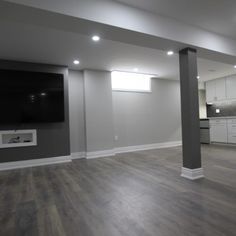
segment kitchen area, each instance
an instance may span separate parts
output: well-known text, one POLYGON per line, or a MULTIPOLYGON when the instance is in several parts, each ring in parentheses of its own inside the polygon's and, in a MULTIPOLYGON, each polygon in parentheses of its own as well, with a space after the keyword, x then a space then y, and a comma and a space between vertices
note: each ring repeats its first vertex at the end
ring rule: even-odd
POLYGON ((199 86, 200 125, 201 143, 204 144, 216 143, 236 145, 236 75, 231 75, 221 78, 213 79, 205 82, 204 86, 199 86))

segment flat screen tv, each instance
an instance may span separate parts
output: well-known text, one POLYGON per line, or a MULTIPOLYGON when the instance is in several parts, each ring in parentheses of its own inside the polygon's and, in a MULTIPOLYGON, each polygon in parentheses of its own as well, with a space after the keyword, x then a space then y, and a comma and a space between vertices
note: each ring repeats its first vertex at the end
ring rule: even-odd
POLYGON ((32 123, 55 122, 64 122, 64 78, 63 74, 48 73, 24 71, 8 70, 0 70, 0 110, 1 108, 0 117, 0 124, 5 123, 32 123))

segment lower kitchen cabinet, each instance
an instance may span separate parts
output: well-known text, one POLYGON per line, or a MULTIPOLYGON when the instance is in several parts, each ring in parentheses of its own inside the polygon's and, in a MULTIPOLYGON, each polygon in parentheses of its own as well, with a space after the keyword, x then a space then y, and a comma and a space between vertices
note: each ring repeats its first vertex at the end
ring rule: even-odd
POLYGON ((216 120, 210 120, 210 138, 211 142, 215 142, 226 143, 228 142, 228 137, 227 124, 226 120, 220 119, 216 120))
POLYGON ((236 144, 236 119, 229 119, 227 120, 228 136, 228 143, 236 144))
POLYGON ((219 119, 211 119, 210 122, 210 140, 211 142, 224 143, 236 144, 236 119, 221 119, 217 118, 219 119))
POLYGON ((228 136, 228 143, 235 144, 236 144, 236 134, 233 134, 229 133, 228 136))

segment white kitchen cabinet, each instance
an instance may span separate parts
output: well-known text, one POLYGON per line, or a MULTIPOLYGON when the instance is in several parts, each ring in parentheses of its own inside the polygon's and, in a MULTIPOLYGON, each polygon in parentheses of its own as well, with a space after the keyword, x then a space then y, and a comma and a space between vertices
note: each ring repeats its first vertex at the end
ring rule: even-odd
POLYGON ((228 117, 227 122, 229 125, 236 125, 236 118, 233 118, 229 119, 228 117))
POLYGON ((219 118, 217 119, 211 119, 210 122, 210 141, 213 142, 223 143, 236 144, 236 120, 235 118, 229 119, 223 119, 219 118))
POLYGON ((226 79, 224 78, 220 78, 222 79, 217 79, 210 81, 206 82, 206 98, 207 102, 211 102, 225 100, 226 98, 226 79))
POLYGON ((228 143, 236 144, 236 119, 228 119, 227 121, 228 137, 228 143))
POLYGON ((226 80, 226 91, 227 99, 235 99, 236 97, 236 75, 231 75, 233 76, 229 76, 226 80))
POLYGON ((211 102, 215 101, 215 81, 213 80, 211 81, 206 82, 206 100, 207 102, 211 102))
POLYGON ((211 120, 210 121, 210 138, 211 142, 227 143, 228 141, 228 136, 227 121, 224 119, 213 119, 211 120))
POLYGON ((226 78, 221 78, 223 79, 219 79, 215 80, 215 98, 217 101, 220 100, 225 100, 226 98, 226 78))
POLYGON ((230 134, 232 133, 228 134, 228 143, 232 144, 236 144, 236 134, 230 134))

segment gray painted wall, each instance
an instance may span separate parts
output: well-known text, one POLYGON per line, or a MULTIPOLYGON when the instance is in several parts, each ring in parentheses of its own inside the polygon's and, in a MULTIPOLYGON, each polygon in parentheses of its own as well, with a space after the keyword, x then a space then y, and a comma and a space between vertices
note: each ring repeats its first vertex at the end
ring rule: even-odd
POLYGON ((86 132, 86 139, 87 151, 89 152, 105 150, 109 150, 114 148, 114 137, 113 122, 112 101, 111 78, 111 73, 104 71, 99 71, 86 70, 84 73, 85 111, 86 125, 85 124, 86 132))
POLYGON ((69 118, 68 93, 68 69, 65 67, 46 65, 30 63, 15 62, 7 61, 0 61, 0 68, 3 69, 28 70, 33 71, 60 73, 64 73, 65 105, 65 122, 57 123, 26 124, 20 126, 18 125, 6 125, 0 124, 0 130, 28 129, 37 129, 38 146, 28 147, 10 148, 0 149, 0 162, 6 162, 23 160, 45 158, 53 157, 64 156, 70 155, 69 118))
POLYGON ((113 96, 114 124, 115 134, 119 138, 115 142, 116 147, 124 147, 128 146, 149 144, 173 141, 181 141, 181 125, 180 102, 180 85, 179 81, 175 81, 158 79, 152 79, 152 93, 146 93, 124 92, 114 91, 112 92, 113 96))
MULTIPOLYGON (((65 79, 65 105, 66 119, 65 123, 41 124, 25 124, 18 129, 37 129, 38 133, 38 147, 26 147, 7 149, 0 149, 0 162, 3 162, 70 155, 70 152, 73 153, 88 151, 89 152, 107 150, 113 149, 115 147, 122 147, 181 140, 180 99, 179 82, 175 81, 156 79, 152 79, 152 93, 140 93, 111 91, 111 73, 104 71, 87 70, 83 72, 69 70, 65 67, 27 63, 0 61, 0 68, 22 69, 27 70, 64 73, 65 79), (114 136, 118 136, 118 140, 114 142, 114 136), (68 84, 69 86, 69 104, 68 101, 68 84)), ((0 130, 11 130, 17 128, 13 125, 0 125, 0 130)))
POLYGON ((85 139, 85 130, 84 109, 84 89, 83 76, 83 72, 69 70, 69 107, 70 113, 69 111, 70 119, 70 138, 71 142, 70 145, 71 149, 71 153, 83 152, 86 150, 85 139))

